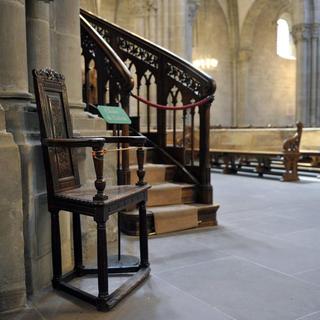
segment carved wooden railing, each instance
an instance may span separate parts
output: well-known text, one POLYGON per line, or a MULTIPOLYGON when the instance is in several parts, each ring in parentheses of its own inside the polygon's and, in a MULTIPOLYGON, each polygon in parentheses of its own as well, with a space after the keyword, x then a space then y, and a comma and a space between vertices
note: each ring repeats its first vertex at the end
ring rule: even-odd
MULTIPOLYGON (((81 39, 83 62, 83 100, 89 104, 98 104, 102 105, 106 104, 117 105, 121 104, 122 108, 129 114, 129 101, 130 93, 134 86, 134 82, 130 72, 123 62, 110 46, 94 28, 80 15, 81 27, 81 39)), ((128 144, 122 144, 124 151, 121 152, 121 158, 118 152, 118 168, 117 172, 119 184, 126 184, 130 181, 129 158, 129 153, 127 150, 128 144)), ((129 129, 128 125, 122 125, 121 129, 123 135, 129 135, 129 129)))
MULTIPOLYGON (((134 89, 134 93, 162 105, 168 105, 179 106, 196 102, 214 94, 216 88, 214 80, 204 73, 194 68, 191 64, 168 51, 146 40, 100 18, 86 11, 81 10, 81 32, 83 52, 85 59, 85 75, 91 74, 96 69, 96 82, 93 86, 91 79, 87 75, 84 87, 84 99, 92 103, 118 103, 119 97, 127 102, 129 97, 123 94, 124 88, 113 68, 106 59, 106 55, 97 48, 96 41, 101 42, 101 37, 108 43, 119 57, 128 67, 135 79, 136 85, 134 89), (98 39, 87 31, 88 23, 102 36, 98 39), (90 62, 95 61, 95 66, 90 66, 90 62), (96 101, 92 101, 92 96, 97 97, 96 101)), ((202 106, 184 110, 173 110, 153 109, 149 106, 136 102, 131 97, 129 114, 138 118, 138 127, 153 141, 181 162, 190 173, 194 175, 199 182, 198 189, 198 201, 204 203, 212 203, 212 189, 210 181, 209 146, 210 110, 212 99, 202 106), (170 133, 170 145, 168 141, 168 133, 170 133)))

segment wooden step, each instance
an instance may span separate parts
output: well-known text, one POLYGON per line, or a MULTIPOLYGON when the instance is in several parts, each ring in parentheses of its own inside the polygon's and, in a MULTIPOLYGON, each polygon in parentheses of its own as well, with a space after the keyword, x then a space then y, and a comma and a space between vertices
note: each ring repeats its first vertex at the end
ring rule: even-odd
MULTIPOLYGON (((191 204, 178 204, 165 206, 149 207, 147 209, 147 216, 148 234, 157 234, 155 223, 155 215, 161 213, 165 217, 166 214, 168 214, 168 224, 170 224, 172 220, 172 212, 175 212, 182 217, 175 217, 173 226, 169 232, 178 231, 196 227, 204 227, 213 226, 217 225, 216 215, 219 205, 213 204, 204 204, 195 203, 191 204), (197 219, 198 220, 195 225, 191 224, 187 221, 184 223, 184 215, 186 211, 190 211, 190 209, 196 209, 197 219)), ((121 212, 120 227, 122 232, 128 235, 139 235, 139 223, 138 210, 129 211, 121 212)), ((188 221, 190 219, 188 212, 185 217, 188 221)))
MULTIPOLYGON (((144 163, 152 162, 155 156, 155 149, 152 147, 144 147, 145 152, 145 156, 144 163)), ((136 149, 137 148, 133 148, 129 150, 129 164, 131 165, 135 165, 137 164, 136 149)))
POLYGON ((163 183, 159 184, 154 184, 148 192, 148 204, 147 202, 148 207, 161 206, 176 204, 189 203, 193 203, 196 199, 196 191, 194 186, 189 184, 183 183, 163 183))
MULTIPOLYGON (((158 184, 163 183, 166 181, 172 181, 176 172, 176 167, 175 165, 163 164, 158 164, 146 163, 144 167, 146 173, 144 179, 147 183, 152 184, 158 184)), ((138 166, 136 165, 132 165, 130 166, 131 176, 131 182, 132 184, 136 183, 137 179, 136 170, 137 172, 138 166)))

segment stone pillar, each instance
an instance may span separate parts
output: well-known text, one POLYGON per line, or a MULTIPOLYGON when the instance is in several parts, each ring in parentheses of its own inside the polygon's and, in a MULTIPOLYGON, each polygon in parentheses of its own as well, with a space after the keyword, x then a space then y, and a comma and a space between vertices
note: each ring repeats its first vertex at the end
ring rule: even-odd
POLYGON ((146 35, 147 39, 151 40, 153 42, 158 43, 157 25, 158 11, 158 1, 154 0, 149 0, 146 5, 147 19, 147 26, 148 34, 146 35))
POLYGON ((50 38, 50 31, 49 6, 49 2, 41 0, 36 1, 32 0, 27 2, 26 8, 27 22, 27 37, 28 59, 29 90, 31 92, 33 92, 33 88, 32 69, 38 69, 52 66, 51 65, 50 38))
POLYGON ((127 22, 125 26, 122 22, 121 26, 124 28, 129 28, 129 20, 133 19, 132 24, 132 30, 128 29, 131 31, 143 37, 147 37, 146 20, 146 16, 144 2, 142 1, 136 1, 134 2, 129 2, 129 9, 128 16, 124 17, 121 17, 117 16, 117 20, 121 21, 125 18, 127 22), (130 19, 130 14, 132 15, 130 19))
POLYGON ((0 217, 1 221, 0 226, 0 312, 7 310, 24 306, 26 299, 24 253, 23 224, 20 157, 18 148, 13 138, 12 134, 8 133, 6 129, 4 109, 7 110, 13 109, 20 110, 29 98, 28 89, 25 24, 25 8, 24 1, 20 0, 13 1, 0 0, 0 102, 4 108, 0 106, 0 160, 1 168, 6 168, 0 172, 1 185, 0 186, 0 217))
POLYGON ((70 107, 73 108, 73 112, 79 111, 83 111, 82 92, 81 58, 80 33, 80 21, 79 16, 80 4, 79 0, 56 0, 51 4, 55 14, 55 21, 53 21, 54 35, 55 35, 54 44, 52 48, 54 55, 53 65, 54 69, 65 75, 68 92, 68 96, 70 107))
POLYGON ((169 16, 168 12, 169 8, 169 4, 170 0, 161 0, 159 4, 158 17, 159 21, 158 26, 158 40, 160 45, 166 48, 169 48, 169 33, 167 29, 168 29, 169 21, 169 16))
MULTIPOLYGON (((6 112, 7 130, 13 133, 15 140, 19 147, 21 162, 24 225, 25 257, 26 279, 27 291, 29 295, 44 287, 48 286, 52 277, 51 266, 50 216, 47 210, 47 199, 45 177, 40 140, 38 118, 35 104, 25 100, 23 107, 18 110, 12 107, 6 112)), ((50 67, 51 63, 50 54, 50 48, 49 5, 48 1, 40 0, 28 0, 26 7, 27 30, 24 30, 24 35, 27 35, 27 47, 28 51, 25 57, 28 57, 28 70, 19 74, 29 78, 29 90, 33 93, 33 88, 32 69, 39 68, 50 67)), ((68 246, 68 242, 63 240, 70 238, 70 224, 65 223, 66 217, 63 217, 61 222, 62 230, 62 237, 65 248, 68 246)), ((70 265, 71 258, 71 247, 69 243, 69 250, 64 250, 64 261, 70 265)))
POLYGON ((188 6, 186 0, 178 0, 174 1, 170 1, 168 4, 169 6, 168 10, 169 18, 169 23, 168 30, 170 37, 169 41, 170 45, 168 49, 172 51, 182 58, 187 58, 187 45, 188 41, 192 41, 192 39, 186 39, 186 26, 188 17, 188 6))
POLYGON ((21 178, 20 157, 18 148, 13 139, 13 135, 5 131, 4 110, 0 105, 0 159, 1 167, 6 169, 0 171, 0 178, 1 182, 0 187, 0 221, 1 219, 0 228, 0 319, 1 317, 1 312, 11 309, 24 307, 26 300, 25 275, 24 260, 23 218, 22 205, 21 178))
POLYGON ((296 46, 297 70, 296 99, 297 103, 296 108, 296 116, 297 120, 302 121, 306 127, 320 126, 320 71, 319 56, 320 52, 319 35, 320 24, 314 23, 315 24, 307 23, 294 25, 292 31, 296 46))
MULTIPOLYGON (((24 1, 20 0, 14 0, 10 1, 4 0, 0 0, 0 38, 1 42, 0 49, 0 99, 7 99, 11 98, 20 99, 30 98, 28 91, 27 64, 26 53, 25 20, 25 8, 24 1)), ((5 104, 4 107, 6 109, 5 104)))
POLYGON ((198 9, 200 5, 200 1, 198 0, 188 0, 187 6, 187 11, 188 13, 187 18, 185 31, 186 33, 186 40, 187 38, 186 45, 186 58, 188 61, 192 61, 192 51, 193 31, 193 25, 198 9))
POLYGON ((248 105, 249 87, 248 83, 249 79, 249 72, 250 62, 252 55, 252 49, 240 49, 238 53, 238 71, 237 88, 238 86, 237 95, 238 107, 236 111, 237 114, 233 116, 234 121, 233 125, 237 126, 246 125, 245 120, 243 120, 247 118, 248 105))
POLYGON ((312 25, 311 32, 311 50, 312 54, 311 79, 311 120, 311 126, 316 127, 320 126, 320 78, 319 80, 320 72, 319 56, 320 54, 319 33, 320 25, 316 23, 312 25))
POLYGON ((296 96, 296 119, 303 122, 305 127, 311 126, 311 68, 312 59, 311 40, 311 31, 312 29, 311 24, 300 24, 293 26, 292 32, 296 46, 297 71, 296 96))

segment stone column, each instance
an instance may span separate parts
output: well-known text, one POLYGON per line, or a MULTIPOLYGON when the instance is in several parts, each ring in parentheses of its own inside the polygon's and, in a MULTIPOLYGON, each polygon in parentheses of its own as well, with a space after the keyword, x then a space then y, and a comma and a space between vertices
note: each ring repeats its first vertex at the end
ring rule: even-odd
POLYGON ((168 31, 170 36, 169 41, 170 45, 168 49, 172 51, 179 56, 183 58, 187 58, 187 45, 188 39, 186 39, 186 26, 188 17, 188 6, 186 0, 177 0, 175 1, 171 1, 168 3, 169 7, 168 10, 169 18, 169 22, 168 31))
POLYGON ((303 122, 305 127, 311 126, 311 84, 312 76, 311 78, 312 70, 312 47, 311 43, 312 25, 310 24, 300 24, 293 26, 292 32, 296 46, 297 71, 296 96, 296 119, 303 122))
POLYGON ((297 103, 296 106, 296 118, 304 123, 307 128, 309 126, 314 127, 320 125, 320 68, 319 59, 320 51, 319 36, 320 24, 316 23, 302 23, 294 26, 292 31, 296 46, 297 69, 296 98, 297 103))
MULTIPOLYGON (((48 286, 52 277, 51 266, 50 218, 50 216, 47 210, 45 175, 43 164, 39 130, 38 117, 34 101, 31 103, 27 101, 21 110, 8 110, 6 114, 7 125, 7 129, 12 132, 19 147, 21 162, 23 201, 25 253, 26 283, 27 287, 27 291, 29 295, 44 287, 48 286)), ((26 4, 26 25, 27 29, 23 33, 27 35, 27 43, 28 71, 26 71, 20 74, 29 78, 29 90, 33 93, 33 88, 32 69, 39 68, 50 67, 51 63, 50 52, 49 2, 44 0, 28 0, 26 4)))
MULTIPOLYGON (((118 16, 117 19, 121 23, 121 27, 122 27, 131 31, 143 37, 148 39, 149 33, 147 19, 148 18, 147 9, 146 4, 147 6, 147 0, 139 0, 135 1, 129 1, 128 4, 128 12, 123 16, 118 16), (130 28, 130 23, 131 21, 132 28, 130 28), (124 24, 124 20, 126 20, 126 23, 124 24)), ((118 22, 117 20, 116 23, 118 22)))
POLYGON ((316 23, 312 25, 311 32, 311 50, 312 54, 311 77, 311 119, 311 126, 316 127, 320 126, 320 78, 319 80, 320 72, 319 57, 320 53, 319 34, 320 25, 316 23))
POLYGON ((245 120, 243 120, 247 118, 246 112, 248 111, 248 102, 249 88, 248 84, 249 78, 249 72, 250 62, 252 55, 252 50, 247 48, 245 50, 244 48, 239 50, 238 55, 238 70, 237 89, 238 87, 237 93, 237 97, 238 105, 236 115, 234 115, 234 121, 233 125, 239 126, 246 125, 245 120))
POLYGON ((7 99, 11 98, 20 99, 30 98, 28 91, 27 64, 26 51, 25 22, 25 8, 24 1, 20 0, 14 0, 10 1, 6 0, 0 0, 0 37, 1 41, 0 50, 0 99, 7 99))
POLYGON ((200 5, 200 1, 198 0, 188 0, 187 6, 187 11, 188 13, 187 18, 185 31, 186 33, 186 40, 187 38, 186 45, 186 58, 188 61, 192 61, 192 50, 193 30, 193 25, 198 9, 200 5))
POLYGON ((13 139, 12 134, 8 133, 5 128, 4 111, 0 104, 0 161, 1 167, 6 169, 0 171, 0 178, 1 182, 0 187, 0 221, 1 219, 0 228, 0 319, 1 317, 1 312, 16 308, 20 308, 24 306, 26 302, 25 273, 24 262, 23 216, 22 207, 21 178, 20 157, 18 148, 13 139))
POLYGON ((52 51, 54 55, 53 64, 55 70, 65 75, 68 92, 68 97, 70 106, 75 113, 77 109, 81 112, 83 110, 82 93, 81 57, 80 34, 80 21, 79 16, 80 4, 80 0, 55 0, 52 4, 52 8, 55 14, 55 21, 52 21, 54 25, 54 44, 52 48, 52 51))
POLYGON ((32 69, 38 69, 52 66, 51 65, 50 38, 49 1, 37 0, 29 0, 26 5, 27 25, 27 37, 28 59, 29 90, 31 92, 33 92, 33 88, 32 69))
POLYGON ((28 93, 27 63, 26 48, 25 15, 25 8, 24 1, 20 0, 0 0, 0 102, 4 108, 0 107, 0 160, 1 168, 6 169, 1 171, 0 176, 1 183, 0 188, 0 268, 0 312, 7 310, 24 306, 26 299, 24 256, 23 221, 22 203, 20 157, 18 148, 13 138, 12 134, 8 133, 5 122, 5 114, 4 110, 20 110, 30 97, 28 93))
POLYGON ((166 48, 169 48, 169 33, 167 29, 169 24, 169 16, 168 12, 169 8, 169 4, 170 0, 163 0, 159 2, 158 17, 158 22, 159 20, 158 27, 158 40, 160 45, 166 48))
POLYGON ((157 25, 158 9, 158 1, 153 0, 149 0, 146 5, 147 17, 147 29, 148 31, 147 38, 153 42, 158 43, 157 25))

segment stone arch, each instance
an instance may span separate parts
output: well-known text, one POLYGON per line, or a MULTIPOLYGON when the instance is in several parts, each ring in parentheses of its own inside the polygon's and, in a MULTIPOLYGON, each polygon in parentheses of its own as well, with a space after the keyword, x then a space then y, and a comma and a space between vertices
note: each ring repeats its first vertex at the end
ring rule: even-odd
POLYGON ((285 12, 292 15, 292 7, 289 0, 256 0, 249 10, 242 26, 239 49, 239 71, 238 78, 239 98, 237 107, 238 125, 250 125, 264 126, 271 124, 278 126, 288 125, 293 123, 295 119, 295 98, 296 86, 295 82, 296 64, 295 60, 288 60, 278 56, 276 48, 277 22, 278 18, 285 12))
POLYGON ((251 7, 248 12, 245 19, 241 29, 240 40, 240 46, 243 48, 252 48, 252 42, 253 36, 257 22, 257 20, 260 15, 266 7, 271 5, 275 7, 275 12, 277 12, 273 18, 275 20, 284 8, 291 8, 289 0, 256 0, 251 7))

